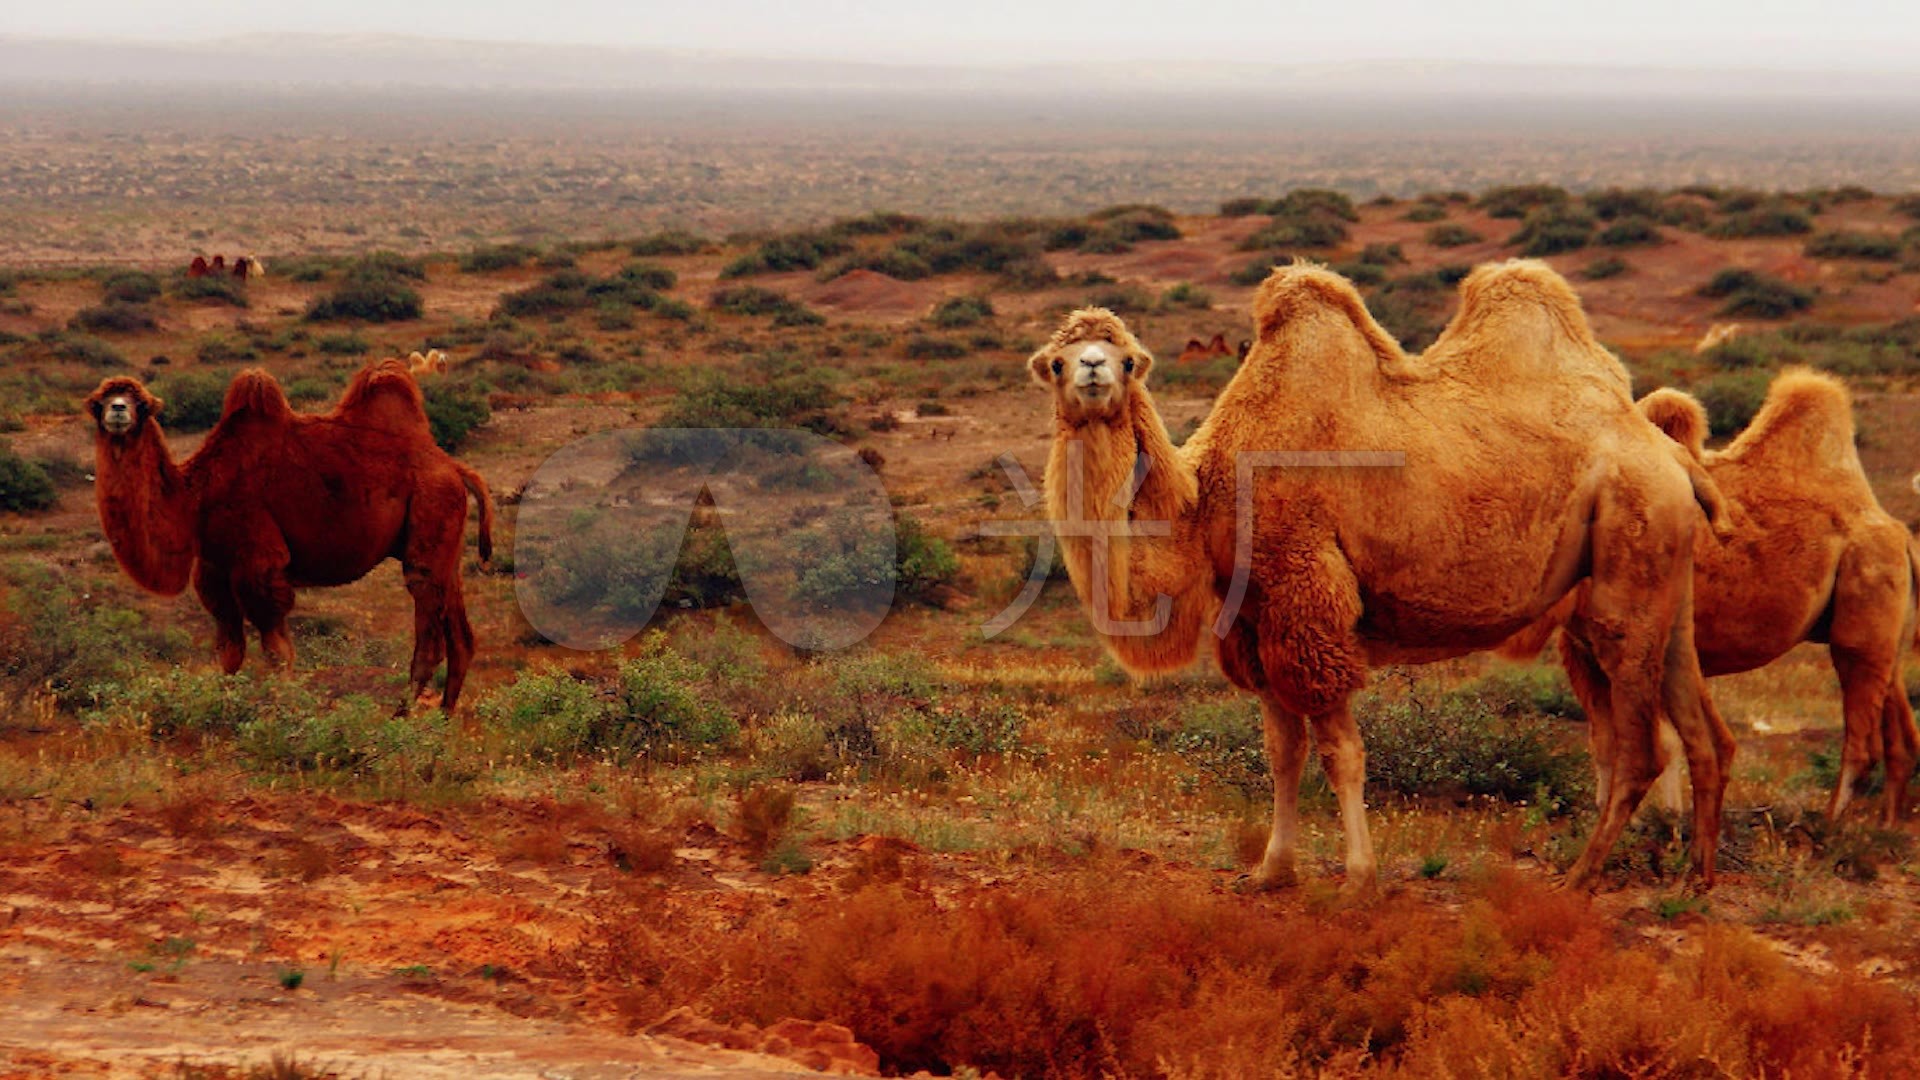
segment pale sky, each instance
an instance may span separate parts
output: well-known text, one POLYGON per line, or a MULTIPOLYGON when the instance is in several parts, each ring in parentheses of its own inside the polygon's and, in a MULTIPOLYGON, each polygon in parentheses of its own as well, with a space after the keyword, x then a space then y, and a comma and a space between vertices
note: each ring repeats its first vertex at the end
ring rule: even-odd
POLYGON ((1189 0, 1180 4, 1117 0, 951 0, 939 4, 902 0, 681 0, 623 3, 612 0, 322 0, 297 4, 276 0, 17 0, 0 5, 0 35, 190 40, 263 32, 382 33, 476 40, 667 47, 750 55, 906 62, 1029 63, 1050 59, 1167 61, 1209 59, 1288 64, 1381 58, 1752 68, 1824 68, 1910 71, 1920 64, 1920 5, 1908 0, 1615 0, 1603 3, 1544 0, 1430 0, 1396 3, 1379 0, 1189 0))

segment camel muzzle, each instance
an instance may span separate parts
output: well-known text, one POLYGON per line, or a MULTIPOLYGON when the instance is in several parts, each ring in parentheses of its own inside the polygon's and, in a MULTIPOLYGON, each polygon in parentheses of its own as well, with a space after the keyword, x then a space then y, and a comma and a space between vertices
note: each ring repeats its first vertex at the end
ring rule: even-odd
POLYGON ((129 403, 121 399, 115 399, 108 402, 102 412, 100 423, 103 429, 110 435, 117 436, 127 434, 136 424, 136 412, 129 403))

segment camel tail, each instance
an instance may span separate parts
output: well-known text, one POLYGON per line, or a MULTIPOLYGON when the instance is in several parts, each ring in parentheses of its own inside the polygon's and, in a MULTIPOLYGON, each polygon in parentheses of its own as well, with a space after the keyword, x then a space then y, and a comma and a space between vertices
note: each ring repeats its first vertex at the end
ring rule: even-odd
POLYGON ((1659 388, 1644 396, 1637 404, 1643 415, 1671 439, 1686 449, 1694 459, 1703 457, 1705 440, 1709 432, 1709 424, 1704 408, 1697 399, 1681 391, 1671 388, 1659 388))
POLYGON ((1731 538, 1733 526, 1726 498, 1697 457, 1683 453, 1677 448, 1675 454, 1677 460, 1687 472, 1696 502, 1706 517, 1708 526, 1719 541, 1724 542, 1731 538))
POLYGON ((1549 640, 1571 615, 1577 600, 1577 590, 1568 593, 1531 624, 1516 633, 1494 648, 1495 655, 1510 661, 1523 662, 1537 658, 1549 640))
POLYGON ((242 413, 266 419, 279 420, 290 419, 292 410, 281 388, 271 374, 260 368, 250 368, 239 372, 229 386, 223 401, 222 419, 242 413))
POLYGON ((464 485, 476 501, 479 511, 478 551, 483 564, 491 561, 493 541, 494 506, 488 486, 482 476, 475 470, 455 460, 454 465, 464 485))

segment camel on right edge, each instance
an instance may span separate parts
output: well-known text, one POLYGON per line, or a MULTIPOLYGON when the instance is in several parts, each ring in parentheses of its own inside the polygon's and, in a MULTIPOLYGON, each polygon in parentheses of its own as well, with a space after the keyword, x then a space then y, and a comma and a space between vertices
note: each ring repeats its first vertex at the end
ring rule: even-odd
MULTIPOLYGON (((1703 537, 1694 549, 1694 639, 1706 677, 1757 670, 1803 642, 1826 643, 1843 691, 1844 737, 1839 779, 1829 801, 1829 817, 1837 817, 1861 790, 1876 759, 1886 763, 1884 819, 1890 826, 1902 815, 1920 741, 1902 679, 1902 659, 1914 636, 1920 569, 1909 533, 1877 502, 1856 452, 1849 394, 1843 384, 1823 374, 1792 368, 1774 379, 1762 408, 1744 431, 1724 450, 1704 451, 1708 422, 1700 402, 1675 389, 1658 389, 1640 400, 1640 411, 1703 465, 1729 503, 1733 534, 1725 544, 1703 537)), ((1605 790, 1605 746, 1612 734, 1605 677, 1579 642, 1564 641, 1560 650, 1573 689, 1587 713, 1605 790)), ((1511 657, 1536 656, 1565 611, 1557 611, 1499 651, 1511 657)))
POLYGON ((1045 497, 1073 585, 1108 650, 1133 673, 1184 668, 1211 628, 1222 673, 1261 700, 1274 793, 1273 831, 1252 885, 1273 888, 1294 882, 1299 791, 1309 729, 1340 806, 1349 892, 1369 891, 1377 874, 1364 806, 1365 757, 1349 702, 1375 664, 1429 662, 1495 646, 1535 621, 1583 581, 1589 583, 1570 617, 1610 681, 1610 787, 1597 824, 1567 879, 1577 884, 1596 872, 1660 770, 1656 728, 1665 711, 1683 738, 1695 796, 1693 855, 1704 884, 1710 885, 1732 740, 1708 710, 1692 638, 1692 567, 1696 531, 1721 502, 1704 470, 1634 410, 1625 368, 1596 342, 1571 287, 1543 263, 1523 261, 1480 267, 1462 283, 1460 310, 1428 352, 1411 357, 1376 323, 1347 279, 1308 264, 1276 268, 1254 297, 1255 345, 1186 445, 1173 447, 1145 385, 1154 360, 1118 317, 1103 309, 1075 311, 1028 363, 1055 403, 1045 497))

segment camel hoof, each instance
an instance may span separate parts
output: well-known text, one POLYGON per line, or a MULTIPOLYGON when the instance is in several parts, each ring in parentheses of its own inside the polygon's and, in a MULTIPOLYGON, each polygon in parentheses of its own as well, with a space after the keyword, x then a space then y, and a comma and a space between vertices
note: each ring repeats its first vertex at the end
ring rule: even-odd
POLYGON ((1237 876, 1232 887, 1235 892, 1246 894, 1280 891, 1293 888, 1299 884, 1297 875, 1292 868, 1269 872, 1258 870, 1237 876))

